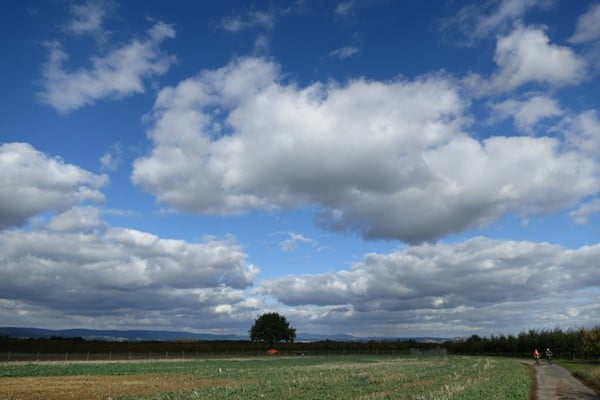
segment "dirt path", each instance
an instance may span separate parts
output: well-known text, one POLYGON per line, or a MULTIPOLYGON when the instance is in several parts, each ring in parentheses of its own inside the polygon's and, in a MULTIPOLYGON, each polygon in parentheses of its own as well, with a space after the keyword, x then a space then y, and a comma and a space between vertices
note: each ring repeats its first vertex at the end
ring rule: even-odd
POLYGON ((600 396, 594 391, 583 384, 572 376, 566 369, 554 364, 550 365, 544 363, 535 367, 538 387, 537 400, 593 400, 600 399, 600 396))

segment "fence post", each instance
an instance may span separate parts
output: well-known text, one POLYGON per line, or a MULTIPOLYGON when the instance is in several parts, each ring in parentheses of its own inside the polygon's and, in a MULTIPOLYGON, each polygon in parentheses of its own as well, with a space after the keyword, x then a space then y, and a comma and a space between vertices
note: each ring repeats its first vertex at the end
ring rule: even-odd
POLYGON ((7 355, 7 361, 10 361, 11 352, 9 351, 7 355))
POLYGON ((65 363, 68 359, 68 352, 66 352, 65 355, 65 363))

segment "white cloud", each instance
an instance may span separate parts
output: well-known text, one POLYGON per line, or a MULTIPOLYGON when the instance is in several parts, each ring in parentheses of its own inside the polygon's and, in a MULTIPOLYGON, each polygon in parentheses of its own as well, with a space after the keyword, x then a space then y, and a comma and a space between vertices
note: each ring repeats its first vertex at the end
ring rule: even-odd
POLYGON ((518 88, 529 83, 547 84, 553 86, 562 86, 580 83, 586 76, 587 64, 568 47, 551 44, 545 32, 545 28, 517 25, 509 35, 498 37, 494 58, 498 68, 488 82, 479 75, 472 75, 466 78, 465 82, 476 93, 482 94, 507 92, 518 88))
POLYGON ((548 8, 553 6, 555 0, 496 0, 498 1, 477 2, 462 7, 455 12, 453 16, 442 20, 442 28, 445 36, 450 35, 455 29, 463 38, 457 41, 470 45, 483 38, 496 35, 504 31, 521 18, 532 8, 548 8))
POLYGON ((175 31, 171 26, 158 22, 148 32, 148 37, 145 41, 134 40, 129 43, 113 49, 104 56, 95 56, 90 59, 91 67, 87 69, 81 69, 71 72, 65 70, 64 65, 69 57, 60 44, 55 42, 49 45, 50 54, 49 59, 43 69, 43 79, 42 83, 44 90, 38 94, 39 100, 61 112, 68 112, 94 103, 98 100, 106 98, 120 98, 145 91, 144 80, 166 73, 175 58, 161 52, 159 46, 164 39, 175 37, 175 31))
POLYGON ((357 4, 356 0, 350 0, 346 1, 343 1, 339 3, 334 11, 335 15, 343 17, 345 17, 352 14, 353 10, 355 9, 357 4))
POLYGON ((101 211, 97 207, 85 206, 78 206, 52 217, 48 224, 48 229, 52 231, 61 232, 73 232, 82 231, 89 232, 98 229, 104 229, 105 225, 101 220, 101 211))
POLYGON ((101 170, 106 171, 113 172, 117 170, 119 166, 122 153, 121 143, 116 142, 111 146, 109 150, 100 158, 101 170))
POLYGON ((498 6, 494 11, 494 12, 487 15, 478 15, 477 22, 473 34, 477 36, 482 36, 496 31, 502 24, 509 23, 523 16, 529 9, 544 3, 548 3, 548 1, 530 0, 505 0, 497 2, 498 6))
POLYGON ((581 205, 575 210, 569 213, 569 216, 573 219, 575 224, 582 225, 587 224, 589 219, 592 215, 600 213, 600 198, 595 198, 588 202, 581 205))
POLYGON ((561 124, 557 126, 557 130, 562 133, 573 146, 583 153, 596 158, 600 157, 600 119, 597 110, 589 110, 574 116, 570 116, 564 119, 561 124))
POLYGON ((264 35, 258 35, 254 42, 253 52, 253 55, 260 56, 265 55, 269 53, 270 45, 269 39, 264 35))
POLYGON ((572 37, 569 40, 570 42, 580 44, 594 41, 600 38, 600 3, 596 3, 591 5, 586 13, 580 16, 577 22, 576 30, 572 37))
POLYGON ((65 163, 62 159, 50 157, 34 149, 31 145, 24 143, 7 143, 0 146, 0 203, 0 229, 24 224, 28 219, 43 211, 52 210, 59 212, 66 210, 84 201, 104 201, 104 195, 97 190, 107 182, 106 176, 95 175, 76 166, 65 163))
MULTIPOLYGON (((492 240, 484 238, 475 238, 462 243, 451 245, 442 244, 414 246, 388 254, 369 254, 360 262, 353 265, 352 269, 318 275, 286 276, 265 283, 265 291, 290 307, 317 306, 321 311, 334 307, 351 307, 354 315, 344 317, 347 325, 366 332, 371 321, 396 321, 383 323, 387 332, 410 330, 422 334, 437 324, 449 326, 446 332, 485 328, 488 332, 497 333, 509 329, 513 332, 533 326, 555 327, 557 317, 561 314, 572 323, 590 324, 600 311, 597 307, 591 317, 572 318, 573 310, 588 310, 597 303, 597 293, 585 294, 586 289, 599 287, 600 275, 593 260, 600 256, 600 246, 596 245, 569 250, 560 246, 543 243, 492 240), (553 309, 553 319, 548 318, 537 311, 553 309), (580 293, 574 301, 572 293, 580 293), (485 326, 493 320, 495 326, 485 326)), ((323 323, 336 317, 329 315, 321 318, 323 323)))
MULTIPOLYGON (((401 80, 382 82, 359 79, 343 85, 315 83, 306 87, 284 82, 277 65, 261 59, 247 58, 235 61, 223 68, 204 72, 160 93, 150 116, 149 136, 155 145, 150 155, 135 160, 132 180, 163 202, 184 211, 217 214, 238 213, 256 209, 286 209, 316 205, 320 224, 330 230, 353 230, 368 238, 392 238, 412 242, 437 239, 451 233, 488 223, 509 211, 523 216, 557 211, 599 191, 596 158, 585 156, 575 149, 568 150, 556 137, 529 138, 493 137, 480 141, 465 134, 467 100, 449 78, 433 75, 409 81, 401 80)), ((546 110, 537 117, 555 112, 546 110)))
POLYGON ((219 25, 220 28, 228 32, 235 33, 257 28, 263 28, 268 30, 272 29, 275 23, 276 17, 274 13, 260 11, 250 10, 246 12, 223 17, 219 25))
POLYGON ((53 218, 46 229, 42 227, 35 230, 7 230, 0 232, 0 291, 3 302, 14 302, 13 306, 28 310, 43 308, 51 316, 58 314, 73 316, 109 319, 116 316, 122 317, 132 324, 139 324, 146 318, 165 326, 171 323, 201 326, 211 319, 219 318, 214 308, 221 304, 228 304, 234 312, 256 314, 256 309, 244 297, 244 289, 252 285, 254 277, 259 273, 258 268, 245 262, 246 255, 233 239, 207 238, 201 242, 191 243, 180 240, 164 239, 148 233, 125 228, 111 227, 99 220, 98 211, 90 208, 77 208, 53 218))
POLYGON ((70 33, 77 35, 90 34, 96 35, 101 40, 105 40, 106 33, 103 30, 104 19, 110 14, 116 5, 110 0, 90 0, 79 4, 71 4, 70 8, 71 14, 71 19, 65 25, 65 30, 70 33))
POLYGON ((524 100, 506 100, 500 103, 492 104, 491 108, 493 113, 492 118, 493 121, 501 120, 507 118, 513 118, 516 126, 523 132, 527 134, 533 134, 535 126, 540 120, 548 118, 561 116, 563 113, 558 103, 553 99, 540 95, 536 95, 524 100))
POLYGON ((347 46, 345 47, 339 48, 331 52, 330 51, 330 56, 333 57, 337 58, 344 59, 348 58, 356 54, 360 49, 354 46, 347 46))
POLYGON ((283 251, 288 252, 297 250, 300 245, 304 244, 308 244, 316 247, 319 243, 315 240, 304 236, 304 235, 292 232, 289 232, 287 239, 279 243, 279 246, 283 251))

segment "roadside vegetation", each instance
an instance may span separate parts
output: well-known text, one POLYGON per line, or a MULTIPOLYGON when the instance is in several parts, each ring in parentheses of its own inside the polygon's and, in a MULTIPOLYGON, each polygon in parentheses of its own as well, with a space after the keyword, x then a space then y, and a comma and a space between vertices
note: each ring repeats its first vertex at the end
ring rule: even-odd
POLYGON ((557 360, 556 363, 567 369, 571 374, 599 392, 600 392, 600 363, 596 362, 577 360, 557 360))

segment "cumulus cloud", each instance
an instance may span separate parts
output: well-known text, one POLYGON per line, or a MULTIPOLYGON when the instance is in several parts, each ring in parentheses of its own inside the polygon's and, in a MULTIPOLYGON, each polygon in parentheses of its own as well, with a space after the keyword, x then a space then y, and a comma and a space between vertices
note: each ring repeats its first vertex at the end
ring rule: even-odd
MULTIPOLYGON (((217 214, 239 213, 257 209, 287 209, 317 206, 317 222, 329 230, 353 230, 368 238, 391 238, 411 242, 438 239, 449 233, 488 223, 509 211, 524 215, 557 211, 599 191, 597 162, 573 150, 569 151, 559 139, 551 137, 527 138, 495 137, 479 140, 466 134, 468 101, 450 78, 437 75, 385 82, 358 79, 344 84, 317 82, 305 87, 284 81, 277 65, 264 59, 247 58, 237 60, 220 69, 206 71, 161 91, 151 114, 148 134, 154 146, 150 154, 135 161, 132 180, 163 202, 186 212, 217 214)), ((539 117, 555 113, 546 109, 539 117)))
POLYGON ((26 143, 5 143, 0 146, 0 203, 0 229, 12 226, 22 225, 30 218, 41 212, 49 210, 61 212, 85 201, 104 201, 104 196, 98 189, 107 182, 107 177, 103 175, 96 175, 73 165, 65 163, 62 159, 50 156, 38 151, 26 143))
POLYGON ((251 285, 259 269, 245 261, 246 255, 233 239, 207 237, 201 243, 161 238, 149 233, 125 228, 111 227, 99 220, 98 211, 90 208, 68 210, 53 218, 46 227, 35 230, 7 230, 0 232, 0 289, 3 301, 16 302, 27 309, 41 305, 52 313, 59 311, 66 314, 90 317, 130 313, 132 318, 148 318, 153 312, 173 318, 183 318, 179 314, 197 317, 216 318, 226 303, 233 312, 246 310, 252 304, 244 299, 243 290, 251 285))
POLYGON ((103 56, 95 56, 90 59, 90 68, 81 68, 72 72, 67 71, 64 65, 69 56, 60 43, 54 42, 49 44, 49 59, 43 69, 43 91, 38 94, 40 101, 51 106, 60 112, 68 112, 94 103, 98 100, 106 98, 120 98, 145 91, 144 80, 164 74, 175 61, 175 57, 163 53, 160 49, 160 45, 165 39, 175 37, 175 31, 172 26, 159 22, 149 29, 147 33, 148 37, 144 40, 137 39, 113 49, 103 56))
POLYGON ((102 230, 106 227, 105 223, 101 220, 101 211, 99 208, 91 206, 78 206, 52 217, 48 224, 48 229, 52 231, 61 232, 76 232, 80 231, 91 232, 98 229, 102 230))
POLYGON ((573 146, 583 153, 593 157, 600 157, 600 118, 597 110, 592 109, 583 112, 577 115, 564 118, 562 122, 557 126, 556 130, 563 134, 573 146))
POLYGON ((507 118, 512 118, 519 130, 527 134, 533 134, 535 126, 543 119, 562 116, 563 112, 558 103, 553 99, 540 95, 536 95, 524 100, 515 100, 511 99, 498 103, 492 104, 491 108, 493 113, 492 118, 493 121, 501 120, 507 118))
POLYGON ((572 43, 580 44, 594 41, 600 38, 600 3, 596 3, 591 5, 587 11, 587 12, 580 16, 577 22, 576 30, 569 40, 572 43))
POLYGON ((466 84, 471 87, 474 92, 479 94, 500 93, 511 91, 529 83, 545 84, 552 86, 560 86, 576 84, 582 81, 586 76, 586 70, 587 66, 584 60, 580 58, 568 47, 551 44, 544 27, 537 27, 517 25, 510 34, 498 38, 495 51, 494 60, 497 66, 497 71, 487 80, 476 74, 468 76, 465 80, 466 84))
MULTIPOLYGON (((281 302, 292 307, 316 306, 331 313, 337 308, 354 327, 363 326, 366 332, 371 319, 387 326, 386 332, 401 336, 402 329, 411 329, 417 332, 432 331, 432 327, 448 325, 449 330, 465 331, 482 328, 486 321, 495 321, 496 326, 485 328, 497 333, 504 322, 510 322, 512 326, 555 326, 549 315, 537 315, 533 312, 527 314, 528 321, 517 321, 514 309, 548 310, 548 292, 555 299, 573 298, 572 293, 581 293, 579 299, 556 305, 552 318, 579 310, 590 310, 597 302, 596 293, 585 294, 587 288, 596 288, 600 283, 600 275, 592 262, 600 255, 600 245, 588 246, 573 250, 546 243, 503 241, 478 237, 462 243, 413 246, 387 254, 369 254, 350 269, 326 274, 280 277, 264 284, 264 290, 281 302)), ((591 323, 600 310, 596 307, 595 314, 588 319, 581 317, 580 322, 591 323)))

